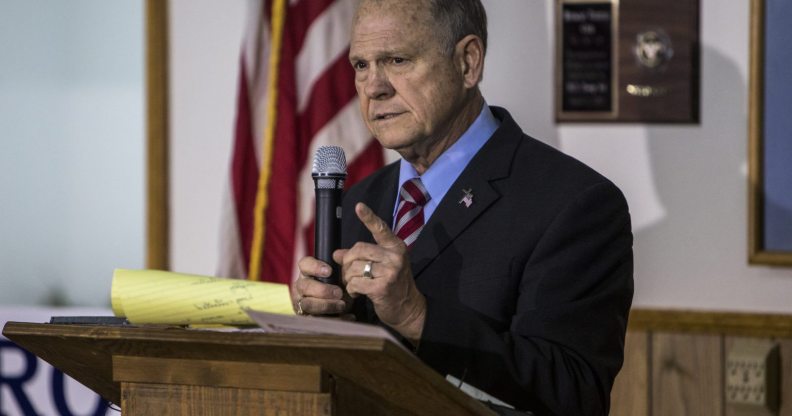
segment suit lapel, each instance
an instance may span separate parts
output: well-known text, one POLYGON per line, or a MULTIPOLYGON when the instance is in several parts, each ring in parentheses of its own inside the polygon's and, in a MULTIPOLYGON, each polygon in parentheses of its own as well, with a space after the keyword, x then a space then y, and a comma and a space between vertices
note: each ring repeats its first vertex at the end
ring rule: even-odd
POLYGON ((462 175, 449 190, 425 226, 412 248, 410 255, 413 275, 417 278, 420 274, 433 260, 446 247, 462 232, 495 202, 500 196, 487 180, 479 175, 462 175), (463 196, 463 189, 468 189, 473 195, 473 203, 468 207, 458 202, 463 196))
POLYGON ((502 116, 502 122, 499 128, 471 161, 450 188, 425 226, 412 248, 410 255, 413 275, 418 278, 420 274, 441 252, 490 207, 499 199, 500 195, 492 185, 492 181, 508 176, 521 132, 508 114, 495 114, 502 116), (462 190, 469 190, 472 195, 472 204, 468 207, 460 201, 466 193, 462 190))

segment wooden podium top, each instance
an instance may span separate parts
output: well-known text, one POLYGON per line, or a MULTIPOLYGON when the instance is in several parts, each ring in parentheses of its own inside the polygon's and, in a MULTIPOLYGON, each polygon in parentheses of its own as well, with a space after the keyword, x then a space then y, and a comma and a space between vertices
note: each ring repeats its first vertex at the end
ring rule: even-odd
POLYGON ((456 388, 414 356, 387 340, 375 338, 300 334, 268 334, 257 332, 222 332, 169 327, 82 325, 68 325, 10 322, 3 328, 3 335, 53 365, 113 403, 120 403, 120 383, 113 379, 113 357, 131 357, 253 363, 307 365, 317 366, 329 374, 349 381, 369 394, 413 414, 458 414, 493 415, 493 411, 456 388))

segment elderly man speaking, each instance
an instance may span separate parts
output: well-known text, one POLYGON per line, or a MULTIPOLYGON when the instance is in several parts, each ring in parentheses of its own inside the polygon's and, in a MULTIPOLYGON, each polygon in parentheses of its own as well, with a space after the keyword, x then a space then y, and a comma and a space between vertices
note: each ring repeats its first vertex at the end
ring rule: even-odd
POLYGON ((311 278, 331 275, 330 265, 308 256, 299 262, 301 275, 294 286, 295 307, 308 315, 354 313, 358 321, 382 324, 399 335, 426 364, 516 408, 541 414, 608 415, 611 386, 622 364, 624 338, 633 289, 632 235, 628 207, 617 186, 580 162, 524 134, 506 109, 488 106, 479 89, 487 44, 486 14, 479 0, 362 0, 355 17, 349 54, 364 121, 382 146, 397 151, 403 159, 372 174, 345 194, 342 228, 343 249, 334 252, 334 260, 342 266, 343 289, 311 278))

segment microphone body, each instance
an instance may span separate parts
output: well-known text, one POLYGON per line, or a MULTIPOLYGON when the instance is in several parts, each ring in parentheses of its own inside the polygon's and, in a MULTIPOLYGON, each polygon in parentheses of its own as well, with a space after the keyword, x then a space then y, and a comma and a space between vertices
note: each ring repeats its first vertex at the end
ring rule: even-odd
POLYGON ((312 176, 315 186, 315 224, 314 257, 329 264, 332 269, 332 275, 328 277, 314 277, 320 281, 328 284, 341 285, 341 268, 332 260, 332 253, 339 248, 341 240, 341 226, 342 196, 346 174, 346 163, 343 149, 336 146, 322 146, 317 151, 313 162, 312 176))

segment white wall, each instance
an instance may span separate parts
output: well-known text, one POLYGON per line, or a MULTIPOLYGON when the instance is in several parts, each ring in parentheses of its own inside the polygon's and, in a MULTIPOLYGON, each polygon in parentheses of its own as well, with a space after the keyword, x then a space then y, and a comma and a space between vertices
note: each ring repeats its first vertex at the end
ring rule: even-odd
MULTIPOLYGON (((636 306, 752 311, 792 312, 792 269, 747 266, 747 187, 746 176, 749 1, 702 0, 702 108, 700 125, 582 124, 557 126, 553 120, 553 35, 551 1, 484 0, 490 19, 490 45, 482 88, 489 103, 508 107, 525 131, 585 161, 614 180, 627 195, 634 221, 636 266, 636 306)), ((178 271, 213 274, 217 256, 219 208, 227 169, 232 133, 237 54, 245 4, 240 0, 222 2, 174 0, 172 13, 173 57, 173 193, 172 266, 178 271)))
POLYGON ((171 206, 170 229, 172 244, 170 258, 172 271, 214 275, 217 264, 221 200, 227 181, 234 127, 238 64, 246 7, 245 0, 228 0, 220 2, 209 0, 170 0, 170 43, 171 54, 170 71, 170 130, 171 206))
POLYGON ((110 279, 114 267, 138 268, 143 266, 143 178, 143 24, 142 1, 108 3, 102 0, 45 1, 3 0, 0 4, 0 304, 41 304, 56 300, 63 303, 96 306, 109 304, 110 279))

